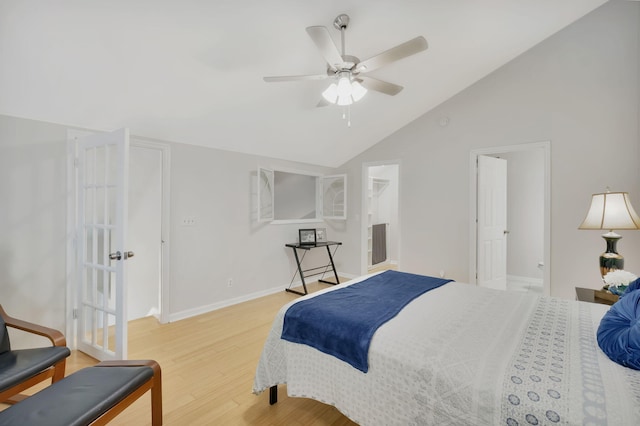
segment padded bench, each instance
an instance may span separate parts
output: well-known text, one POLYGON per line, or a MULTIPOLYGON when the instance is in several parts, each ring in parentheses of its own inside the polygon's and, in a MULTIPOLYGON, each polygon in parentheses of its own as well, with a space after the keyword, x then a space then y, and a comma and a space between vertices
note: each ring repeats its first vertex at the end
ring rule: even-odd
POLYGON ((105 361, 72 374, 16 404, 0 412, 0 426, 65 426, 102 425, 106 424, 150 389, 151 393, 152 426, 162 425, 161 369, 157 362, 150 360, 143 361, 105 361))

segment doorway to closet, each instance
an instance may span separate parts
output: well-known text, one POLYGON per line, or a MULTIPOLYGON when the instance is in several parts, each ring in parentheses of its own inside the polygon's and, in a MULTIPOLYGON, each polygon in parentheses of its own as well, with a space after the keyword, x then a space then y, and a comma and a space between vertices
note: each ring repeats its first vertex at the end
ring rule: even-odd
POLYGON ((363 164, 362 237, 362 273, 367 273, 385 269, 396 269, 399 261, 399 216, 398 212, 399 174, 399 164, 390 162, 370 163, 363 164))
POLYGON ((470 157, 470 282, 482 286, 550 295, 550 142, 541 142, 518 145, 488 148, 472 151, 470 157), (498 169, 502 169, 504 184, 494 187, 494 163, 504 163, 498 169), (503 211, 498 213, 495 201, 503 191, 504 199, 497 204, 503 211))

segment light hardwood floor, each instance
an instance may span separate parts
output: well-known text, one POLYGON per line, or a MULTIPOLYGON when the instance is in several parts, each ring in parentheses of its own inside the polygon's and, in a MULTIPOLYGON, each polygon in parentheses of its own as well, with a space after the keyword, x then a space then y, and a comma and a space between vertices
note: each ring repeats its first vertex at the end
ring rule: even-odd
POLYGON ((368 268, 368 273, 381 272, 381 271, 390 270, 397 270, 397 266, 396 264, 388 263, 381 263, 368 268))
MULTIPOLYGON (((335 408, 310 399, 290 398, 286 395, 286 386, 279 386, 279 402, 271 407, 268 402, 268 390, 257 396, 252 393, 253 378, 261 351, 276 313, 285 304, 300 297, 284 291, 275 294, 169 324, 160 324, 152 317, 129 322, 129 359, 155 359, 162 367, 164 425, 355 425, 335 408)), ((147 393, 109 424, 116 425, 150 425, 150 398, 147 393)), ((67 362, 67 374, 96 363, 94 359, 75 350, 67 362)), ((308 285, 310 292, 330 286, 316 282, 308 285)))

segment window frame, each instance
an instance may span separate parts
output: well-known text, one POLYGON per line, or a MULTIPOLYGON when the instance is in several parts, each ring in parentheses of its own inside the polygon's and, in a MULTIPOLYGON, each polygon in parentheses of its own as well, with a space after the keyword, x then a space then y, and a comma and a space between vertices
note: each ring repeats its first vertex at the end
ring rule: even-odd
MULTIPOLYGON (((257 217, 259 222, 275 224, 294 224, 315 223, 320 222, 326 219, 337 220, 346 220, 347 204, 347 174, 320 175, 315 173, 296 170, 292 170, 258 167, 257 178, 258 183, 257 198, 257 217), (316 217, 308 219, 277 219, 275 216, 275 196, 276 192, 275 175, 276 172, 295 174, 306 176, 311 176, 316 178, 315 193, 315 207, 316 217), (325 194, 326 182, 335 182, 340 180, 342 178, 342 203, 338 205, 343 206, 341 214, 333 214, 326 216, 323 213, 328 210, 324 203, 329 201, 325 194), (271 200, 264 205, 264 200, 271 200)), ((334 196, 331 201, 336 205, 334 196)), ((337 209, 331 209, 334 213, 337 209)))

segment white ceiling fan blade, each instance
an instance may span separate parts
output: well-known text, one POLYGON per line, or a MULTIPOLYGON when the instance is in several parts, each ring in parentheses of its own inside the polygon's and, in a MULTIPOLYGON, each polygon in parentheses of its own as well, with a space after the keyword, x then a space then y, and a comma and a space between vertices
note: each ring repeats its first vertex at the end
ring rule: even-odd
POLYGON ((428 48, 428 44, 425 38, 421 36, 419 36, 413 39, 392 48, 359 63, 354 71, 359 72, 368 72, 404 58, 420 52, 428 48))
POLYGON ((392 96, 396 95, 403 90, 403 86, 400 86, 395 84, 380 80, 371 77, 359 75, 357 79, 361 81, 362 86, 369 90, 373 90, 392 96))
POLYGON ((307 32, 320 51, 320 52, 325 59, 330 69, 337 70, 343 62, 343 59, 339 51, 331 37, 326 27, 322 26, 311 26, 306 28, 307 32))
POLYGON ((323 80, 329 77, 327 74, 322 74, 318 75, 308 75, 286 76, 273 76, 263 77, 264 82, 284 82, 286 81, 323 80))

